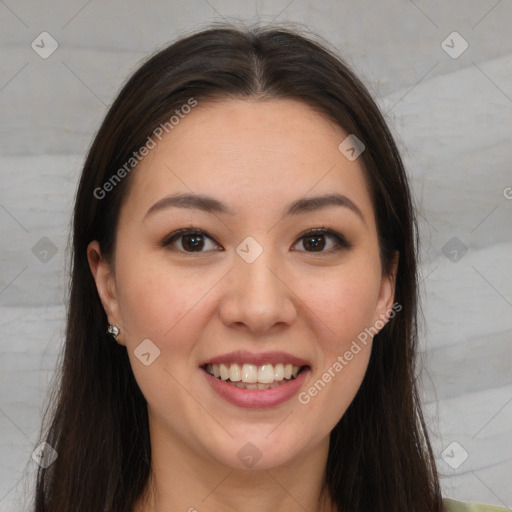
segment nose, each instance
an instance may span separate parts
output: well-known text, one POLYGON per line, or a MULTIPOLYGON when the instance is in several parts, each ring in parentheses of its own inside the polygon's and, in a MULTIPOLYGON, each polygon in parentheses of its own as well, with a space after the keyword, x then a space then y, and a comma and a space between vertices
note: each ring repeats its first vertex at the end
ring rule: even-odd
POLYGON ((293 291, 289 287, 282 266, 276 264, 276 259, 270 250, 265 250, 253 263, 248 263, 236 254, 234 265, 225 284, 226 292, 220 306, 220 315, 223 322, 228 327, 248 330, 253 334, 264 335, 291 325, 294 321, 297 315, 293 291))

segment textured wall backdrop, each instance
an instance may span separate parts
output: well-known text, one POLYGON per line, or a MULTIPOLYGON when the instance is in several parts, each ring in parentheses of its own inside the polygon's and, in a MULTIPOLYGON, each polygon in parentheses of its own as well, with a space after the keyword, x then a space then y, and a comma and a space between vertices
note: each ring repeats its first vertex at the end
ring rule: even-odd
POLYGON ((1 106, 0 273, 0 511, 26 511, 36 464, 31 458, 50 381, 63 338, 66 292, 66 247, 74 190, 88 145, 121 84, 146 55, 179 36, 215 20, 234 20, 302 23, 331 43, 362 77, 385 112, 400 145, 411 177, 420 214, 422 247, 421 262, 424 321, 421 343, 423 394, 445 495, 452 498, 511 507, 512 413, 511 339, 512 327, 512 231, 509 226, 512 212, 511 133, 512 121, 511 2, 507 0, 458 1, 426 0, 345 1, 281 0, 265 1, 205 0, 136 2, 0 0, 0 102, 1 106))

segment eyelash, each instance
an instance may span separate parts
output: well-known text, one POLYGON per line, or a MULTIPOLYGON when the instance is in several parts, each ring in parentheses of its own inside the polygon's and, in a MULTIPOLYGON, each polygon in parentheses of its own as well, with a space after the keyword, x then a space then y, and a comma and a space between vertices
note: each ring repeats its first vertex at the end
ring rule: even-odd
MULTIPOLYGON (((352 248, 352 244, 348 242, 344 236, 337 232, 327 228, 313 228, 301 234, 294 244, 294 247, 300 240, 317 235, 324 235, 333 238, 337 245, 337 246, 325 251, 299 251, 311 254, 322 254, 327 255, 336 253, 342 250, 347 250, 352 248)), ((199 235, 207 238, 219 245, 214 239, 205 232, 199 229, 193 228, 183 228, 172 233, 162 241, 161 246, 164 247, 169 247, 176 240, 186 235, 199 235)), ((173 250, 187 254, 200 254, 209 251, 185 251, 181 249, 173 248, 170 250, 173 250)))

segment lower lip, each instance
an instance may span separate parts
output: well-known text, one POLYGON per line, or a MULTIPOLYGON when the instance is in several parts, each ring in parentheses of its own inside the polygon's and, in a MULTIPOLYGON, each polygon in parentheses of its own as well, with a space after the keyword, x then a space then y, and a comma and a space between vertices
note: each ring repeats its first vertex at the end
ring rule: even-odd
POLYGON ((287 401, 297 394, 304 382, 310 369, 306 367, 295 379, 271 389, 253 390, 239 388, 213 376, 201 368, 209 383, 218 394, 227 401, 236 406, 246 408, 268 408, 277 406, 287 401))

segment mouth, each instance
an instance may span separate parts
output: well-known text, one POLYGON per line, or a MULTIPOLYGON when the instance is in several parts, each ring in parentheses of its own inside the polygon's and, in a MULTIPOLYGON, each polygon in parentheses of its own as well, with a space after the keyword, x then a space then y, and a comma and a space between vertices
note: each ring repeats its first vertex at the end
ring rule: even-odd
POLYGON ((306 365, 300 366, 287 362, 274 364, 268 363, 259 365, 244 363, 229 363, 224 363, 206 364, 200 367, 210 375, 217 379, 240 389, 249 390, 262 390, 273 389, 286 384, 296 379, 310 367, 306 365))
POLYGON ((276 407, 289 401, 305 386, 312 369, 309 361, 288 353, 280 351, 257 353, 241 350, 205 359, 199 363, 199 368, 210 388, 217 396, 234 406, 249 409, 266 409, 276 407))

